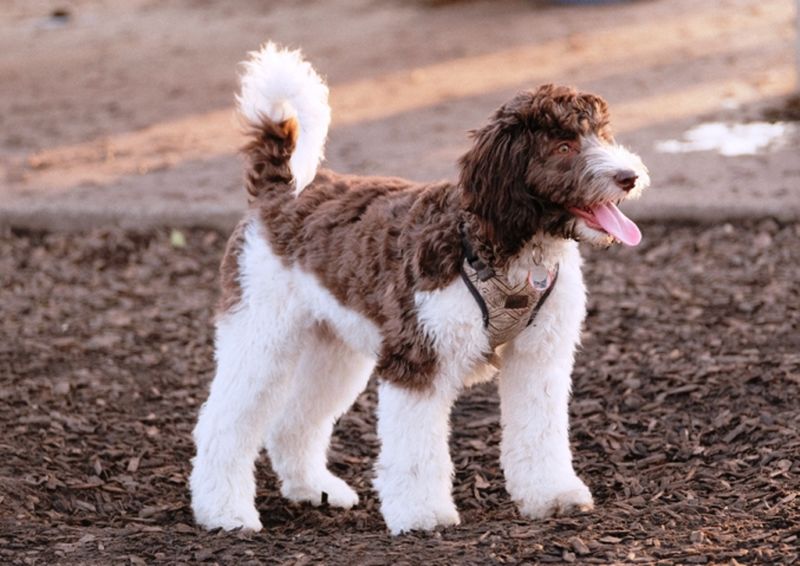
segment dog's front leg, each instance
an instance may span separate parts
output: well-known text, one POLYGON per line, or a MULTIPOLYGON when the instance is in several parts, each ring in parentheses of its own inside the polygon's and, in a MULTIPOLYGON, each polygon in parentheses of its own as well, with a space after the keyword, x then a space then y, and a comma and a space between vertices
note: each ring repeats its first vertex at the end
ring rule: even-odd
POLYGON ((461 521, 452 498, 453 467, 448 446, 450 409, 457 395, 457 389, 438 380, 426 391, 411 390, 386 382, 381 383, 379 392, 378 431, 382 446, 376 469, 375 485, 381 501, 381 511, 391 534, 397 534, 414 530, 429 530, 441 525, 455 525, 461 521))
POLYGON ((555 288, 532 325, 507 348, 499 378, 503 434, 501 448, 501 462, 505 475, 507 489, 523 515, 534 518, 592 509, 593 503, 590 491, 574 471, 569 439, 568 409, 574 356, 585 311, 585 294, 576 249, 575 260, 565 263, 555 288))
POLYGON ((570 384, 570 364, 554 362, 541 366, 539 360, 521 357, 504 367, 499 384, 503 430, 501 457, 507 489, 523 515, 534 518, 540 518, 579 510, 583 512, 592 508, 592 497, 589 490, 574 472, 568 434, 568 404, 570 384))

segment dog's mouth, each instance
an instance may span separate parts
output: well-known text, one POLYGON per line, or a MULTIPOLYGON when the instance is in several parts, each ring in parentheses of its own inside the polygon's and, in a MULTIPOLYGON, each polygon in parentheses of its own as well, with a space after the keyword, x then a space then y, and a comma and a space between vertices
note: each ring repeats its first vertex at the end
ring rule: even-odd
POLYGON ((611 201, 603 204, 587 207, 569 207, 569 211, 584 222, 589 229, 605 233, 628 246, 637 246, 643 237, 637 225, 620 211, 618 207, 611 201))

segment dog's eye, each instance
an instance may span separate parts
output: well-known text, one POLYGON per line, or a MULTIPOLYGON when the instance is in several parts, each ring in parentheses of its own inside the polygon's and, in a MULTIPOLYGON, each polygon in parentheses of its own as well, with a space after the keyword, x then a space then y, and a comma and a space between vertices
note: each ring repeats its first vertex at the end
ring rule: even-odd
POLYGON ((567 143, 561 143, 557 148, 557 152, 560 154, 567 154, 571 152, 572 151, 572 147, 567 143))

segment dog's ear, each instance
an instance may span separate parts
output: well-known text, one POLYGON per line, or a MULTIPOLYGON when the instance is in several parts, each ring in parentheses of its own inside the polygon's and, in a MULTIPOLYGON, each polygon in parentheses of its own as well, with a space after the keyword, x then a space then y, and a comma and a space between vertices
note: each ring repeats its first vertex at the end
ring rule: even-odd
POLYGON ((462 193, 462 206, 482 222, 494 243, 502 247, 504 252, 514 252, 536 229, 537 220, 540 213, 537 200, 528 186, 528 171, 530 163, 537 153, 536 139, 524 112, 532 100, 531 93, 524 93, 499 109, 484 128, 470 132, 474 145, 461 157, 459 182, 462 193))

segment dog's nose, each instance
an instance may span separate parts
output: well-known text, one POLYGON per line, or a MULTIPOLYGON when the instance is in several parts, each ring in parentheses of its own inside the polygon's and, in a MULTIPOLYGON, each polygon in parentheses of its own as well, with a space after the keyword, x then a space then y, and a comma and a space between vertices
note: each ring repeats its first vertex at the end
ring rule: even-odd
POLYGON ((623 190, 627 192, 633 189, 638 178, 638 175, 632 170, 620 170, 614 175, 614 180, 619 187, 623 190))
POLYGON ((627 192, 633 189, 638 178, 637 174, 631 170, 619 170, 614 177, 614 180, 619 187, 623 190, 627 192))

